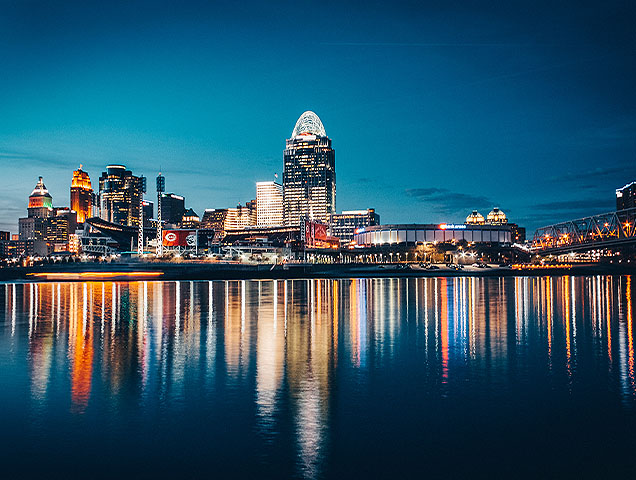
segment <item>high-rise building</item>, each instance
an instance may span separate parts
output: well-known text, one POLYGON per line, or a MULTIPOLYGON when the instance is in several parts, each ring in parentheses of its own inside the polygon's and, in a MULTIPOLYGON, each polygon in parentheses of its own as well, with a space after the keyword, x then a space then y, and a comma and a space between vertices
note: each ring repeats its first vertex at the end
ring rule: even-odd
POLYGON ((161 201, 162 221, 166 224, 176 225, 181 221, 182 217, 186 210, 185 207, 185 197, 171 193, 161 193, 161 201))
POLYGON ((70 191, 70 208, 77 213, 77 223, 83 223, 88 218, 92 216, 93 199, 94 195, 90 179, 88 173, 82 170, 82 164, 79 169, 73 172, 72 181, 70 191))
POLYGON ((331 147, 331 140, 327 136, 322 122, 314 112, 306 111, 300 117, 296 123, 290 138, 286 140, 286 148, 284 152, 283 193, 284 224, 289 225, 300 225, 302 217, 317 221, 327 223, 331 214, 335 213, 336 187, 335 160, 335 152, 331 147))
POLYGON ((267 181, 265 182, 257 182, 256 185, 257 220, 256 224, 259 226, 278 226, 283 225, 283 189, 282 185, 273 181, 267 181))
POLYGON ((109 165, 106 170, 99 179, 99 189, 101 218, 107 221, 127 226, 138 226, 139 218, 140 199, 143 191, 144 178, 135 176, 122 165, 109 165))
POLYGON ((54 215, 54 211, 51 196, 43 183, 42 177, 40 177, 36 185, 29 198, 27 212, 28 210, 28 217, 19 219, 19 240, 44 240, 47 232, 47 219, 54 215))
POLYGON ((52 198, 43 182, 43 178, 39 176, 39 180, 34 189, 29 197, 28 208, 28 217, 33 217, 46 218, 53 215, 53 207, 52 198))
POLYGON ((255 226, 257 221, 257 201, 253 200, 245 203, 245 206, 239 204, 238 207, 221 209, 206 209, 203 217, 201 221, 201 228, 214 229, 218 238, 222 238, 230 230, 238 230, 255 226))
POLYGON ((636 181, 628 184, 621 188, 616 190, 616 210, 622 210, 636 207, 636 181))
POLYGON ((340 214, 331 214, 329 223, 331 235, 340 239, 341 242, 348 242, 352 241, 356 230, 371 226, 380 225, 380 216, 376 213, 374 209, 368 209, 366 210, 360 210, 344 211, 340 214))
POLYGON ((143 215, 144 227, 151 227, 151 221, 154 217, 154 202, 147 200, 143 200, 142 206, 143 210, 143 215))

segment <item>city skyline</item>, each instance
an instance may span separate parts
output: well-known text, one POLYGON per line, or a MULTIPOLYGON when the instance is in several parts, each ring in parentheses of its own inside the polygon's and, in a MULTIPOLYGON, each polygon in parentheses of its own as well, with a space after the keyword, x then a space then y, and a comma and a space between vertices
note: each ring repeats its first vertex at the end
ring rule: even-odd
POLYGON ((299 115, 309 109, 319 114, 338 153, 338 210, 376 208, 385 223, 460 222, 475 208, 484 215, 496 205, 530 232, 546 224, 613 210, 614 190, 636 179, 636 99, 632 88, 634 73, 633 9, 621 3, 600 6, 565 3, 548 9, 547 3, 510 11, 483 6, 463 9, 407 4, 395 6, 333 7, 328 21, 294 22, 294 3, 272 11, 257 4, 229 7, 191 4, 175 13, 166 3, 124 5, 68 4, 68 8, 33 2, 7 5, 0 26, 4 34, 0 55, 11 74, 0 80, 0 159, 7 179, 0 200, 0 230, 17 231, 17 218, 25 216, 25 201, 39 175, 43 176, 56 206, 68 206, 72 172, 82 163, 94 184, 107 164, 124 164, 136 174, 154 178, 160 170, 166 175, 167 191, 186 196, 187 206, 202 215, 206 208, 226 208, 253 198, 255 183, 282 174, 285 140, 299 115), (310 56, 317 65, 308 75, 301 57, 310 56))

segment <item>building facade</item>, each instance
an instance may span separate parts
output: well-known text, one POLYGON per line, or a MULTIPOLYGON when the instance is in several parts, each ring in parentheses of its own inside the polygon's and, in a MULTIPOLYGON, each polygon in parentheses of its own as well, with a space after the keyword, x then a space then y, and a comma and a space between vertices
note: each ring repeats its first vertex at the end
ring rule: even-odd
POLYGON ((257 218, 256 225, 261 226, 280 226, 284 224, 283 211, 283 186, 273 181, 257 182, 256 187, 257 218))
POLYGON ((616 210, 622 210, 636 207, 636 182, 632 182, 628 184, 621 188, 616 190, 616 210))
POLYGON ((364 247, 370 247, 395 244, 422 244, 440 242, 458 242, 465 241, 469 243, 483 243, 510 244, 512 239, 510 226, 505 224, 493 225, 463 224, 442 224, 438 225, 424 224, 398 224, 394 225, 384 225, 367 227, 354 235, 354 241, 357 246, 364 247))
POLYGON ((77 222, 83 224, 87 218, 91 217, 93 208, 94 194, 88 173, 82 170, 82 164, 79 169, 73 172, 72 181, 70 191, 70 208, 77 213, 77 222))
POLYGON ((54 212, 52 198, 43 182, 42 176, 39 179, 35 187, 29 197, 27 211, 29 215, 25 218, 18 219, 19 235, 19 239, 23 241, 28 240, 45 240, 47 229, 47 219, 53 216, 54 212))
POLYGON ((284 152, 283 201, 284 221, 285 225, 300 225, 302 219, 307 218, 316 221, 327 223, 331 214, 335 213, 336 191, 335 152, 331 145, 331 140, 327 137, 323 124, 317 115, 310 111, 306 111, 300 117, 296 123, 291 136, 286 142, 286 148, 284 152))
POLYGON ((171 193, 161 193, 161 203, 162 221, 167 224, 176 225, 181 221, 182 217, 186 210, 185 207, 185 197, 171 193))
POLYGON ((368 209, 366 210, 360 210, 344 211, 339 214, 331 214, 329 222, 331 235, 340 239, 341 242, 346 243, 352 241, 356 230, 363 228, 380 224, 380 216, 376 213, 374 209, 368 209))
POLYGON ((99 178, 100 217, 104 220, 126 226, 138 226, 139 218, 140 199, 143 194, 144 182, 144 178, 135 176, 122 165, 109 165, 99 178))

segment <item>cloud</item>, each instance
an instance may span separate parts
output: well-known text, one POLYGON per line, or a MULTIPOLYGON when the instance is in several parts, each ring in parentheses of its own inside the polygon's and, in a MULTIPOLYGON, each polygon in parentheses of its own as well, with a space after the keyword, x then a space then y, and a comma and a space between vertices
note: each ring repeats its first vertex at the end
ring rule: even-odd
POLYGON ((458 192, 454 192, 444 188, 432 187, 426 187, 422 188, 415 188, 405 190, 406 195, 419 201, 428 203, 435 207, 438 211, 445 213, 467 212, 479 206, 493 205, 492 201, 486 197, 478 195, 474 195, 458 192))

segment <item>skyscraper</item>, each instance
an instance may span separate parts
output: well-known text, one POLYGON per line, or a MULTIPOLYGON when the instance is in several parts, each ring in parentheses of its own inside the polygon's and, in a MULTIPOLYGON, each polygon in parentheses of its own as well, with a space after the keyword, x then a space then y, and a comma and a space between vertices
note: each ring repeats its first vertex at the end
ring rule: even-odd
POLYGON ((52 198, 43 182, 40 176, 38 182, 29 197, 28 206, 28 217, 19 219, 19 240, 44 240, 47 232, 47 224, 46 220, 54 215, 54 211, 52 202, 52 198))
POLYGON ((312 220, 328 223, 330 214, 335 213, 336 184, 335 165, 335 152, 331 147, 331 140, 327 136, 322 122, 314 112, 306 111, 300 117, 296 123, 290 138, 286 140, 286 148, 284 152, 283 197, 284 223, 288 225, 300 225, 301 219, 306 217, 312 220))
POLYGON ((185 197, 171 193, 161 193, 161 201, 162 221, 167 224, 176 225, 181 221, 182 217, 186 210, 185 207, 185 197))
POLYGON ((380 225, 380 216, 375 211, 375 209, 368 209, 366 210, 360 210, 344 211, 340 214, 332 214, 329 221, 330 227, 330 234, 338 238, 344 242, 348 242, 352 241, 356 230, 362 229, 369 226, 380 225))
POLYGON ((257 222, 257 226, 278 226, 283 225, 283 186, 273 181, 256 182, 257 222))
POLYGON ((99 186, 101 219, 127 226, 137 226, 139 222, 139 218, 140 198, 142 194, 143 186, 143 177, 134 176, 130 170, 126 170, 126 167, 122 165, 109 165, 106 170, 99 179, 99 186))
POLYGON ((93 191, 88 173, 82 170, 82 164, 79 169, 73 172, 72 181, 70 191, 70 206, 77 214, 77 223, 83 223, 88 218, 92 217, 93 195, 94 197, 93 191))

